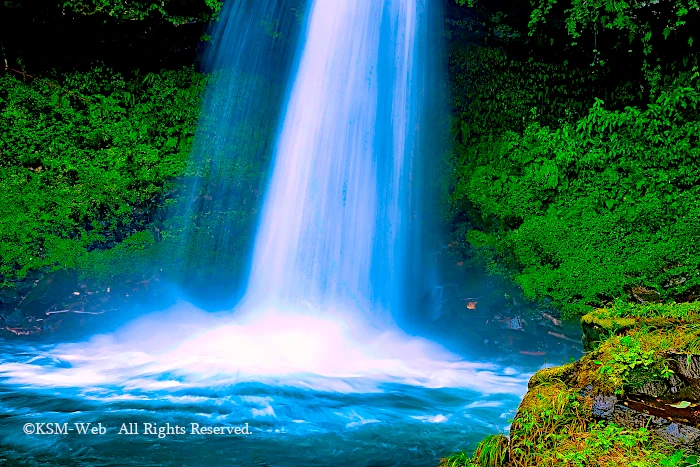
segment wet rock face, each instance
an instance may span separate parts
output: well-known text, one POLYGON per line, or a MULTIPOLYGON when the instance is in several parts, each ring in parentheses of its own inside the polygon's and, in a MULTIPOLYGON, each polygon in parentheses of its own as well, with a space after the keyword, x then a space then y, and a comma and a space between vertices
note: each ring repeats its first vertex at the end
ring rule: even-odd
POLYGON ((700 355, 694 355, 674 352, 666 355, 666 359, 670 369, 674 372, 673 376, 680 381, 678 388, 677 397, 685 400, 700 401, 700 355))
POLYGON ((21 310, 17 310, 11 313, 5 317, 5 324, 8 326, 22 326, 26 323, 26 319, 23 312, 21 310))
POLYGON ((593 404, 592 411, 593 416, 599 419, 610 420, 613 416, 617 400, 617 396, 603 395, 599 395, 594 398, 593 404))
POLYGON ((669 443, 688 452, 696 453, 700 453, 700 431, 697 427, 691 426, 665 418, 637 411, 621 403, 616 403, 610 421, 621 426, 633 428, 638 428, 647 427, 669 443))
POLYGON ((700 389, 700 355, 692 355, 672 352, 667 355, 667 359, 674 372, 690 382, 696 383, 700 389))
POLYGON ((700 356, 681 353, 670 353, 663 356, 673 373, 666 380, 649 380, 622 401, 615 396, 598 395, 593 402, 593 414, 596 418, 608 420, 619 425, 632 428, 648 427, 666 441, 682 449, 700 454, 700 356))
MULTIPOLYGON (((657 399, 644 399, 638 398, 620 399, 616 396, 599 394, 594 397, 592 408, 592 414, 594 418, 607 421, 626 428, 637 429, 644 427, 648 428, 669 443, 688 452, 700 453, 700 416, 696 415, 695 406, 683 409, 672 406, 657 399)), ((580 393, 584 397, 593 391, 593 386, 588 386, 580 393)))
POLYGON ((40 338, 48 334, 86 330, 99 323, 116 311, 134 307, 134 303, 138 303, 149 297, 155 297, 164 293, 163 286, 158 276, 136 282, 129 280, 109 286, 94 287, 85 282, 78 281, 74 275, 63 271, 46 274, 41 280, 36 280, 32 288, 26 288, 17 301, 10 306, 0 307, 0 338, 40 338))
MULTIPOLYGON (((700 355, 672 354, 667 361, 675 373, 665 381, 649 381, 634 393, 619 399, 616 395, 599 394, 594 397, 592 404, 592 414, 594 418, 611 422, 624 427, 636 429, 646 427, 671 444, 688 452, 700 453, 700 396, 700 377, 700 355)), ((580 392, 581 396, 585 397, 594 392, 593 386, 589 385, 580 392)))
MULTIPOLYGON (((700 370, 700 355, 692 355, 676 353, 668 355, 667 363, 674 372, 667 380, 650 381, 635 392, 620 397, 602 388, 596 383, 590 383, 578 389, 578 395, 590 404, 590 414, 593 419, 606 421, 630 429, 645 427, 652 431, 662 439, 689 453, 700 454, 700 398, 686 397, 700 391, 700 379, 696 379, 700 370)), ((535 394, 544 383, 550 384, 554 381, 560 381, 569 386, 575 388, 587 366, 578 361, 572 364, 541 370, 531 378, 528 387, 535 394)), ((582 359, 596 358, 589 355, 582 359)))
MULTIPOLYGON (((652 398, 660 398, 668 400, 677 400, 700 401, 700 355, 671 352, 663 355, 664 360, 672 372, 667 378, 661 379, 648 379, 640 386, 635 388, 634 393, 635 394, 652 398)), ((640 378, 644 377, 643 373, 640 378)))
POLYGON ((687 386, 684 380, 680 378, 675 374, 671 374, 667 380, 651 380, 645 381, 643 385, 639 386, 634 392, 638 394, 654 398, 670 398, 685 397, 680 394, 685 393, 687 386))

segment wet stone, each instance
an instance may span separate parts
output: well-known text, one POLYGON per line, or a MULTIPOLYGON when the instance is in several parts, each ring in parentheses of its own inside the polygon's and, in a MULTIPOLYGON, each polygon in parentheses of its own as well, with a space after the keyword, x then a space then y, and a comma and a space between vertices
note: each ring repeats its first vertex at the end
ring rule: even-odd
POLYGON ((26 320, 24 315, 21 310, 16 310, 5 317, 5 321, 6 325, 11 326, 20 326, 25 324, 26 320))
POLYGON ((618 425, 636 429, 646 427, 653 431, 664 440, 678 448, 694 453, 700 453, 700 429, 679 423, 663 418, 638 412, 617 402, 614 406, 614 411, 610 421, 618 425))
POLYGON ((592 384, 589 384, 583 388, 580 392, 580 396, 582 397, 586 397, 587 396, 593 391, 594 387, 592 384))
POLYGON ((700 355, 693 355, 678 353, 670 353, 666 358, 674 365, 673 369, 681 376, 690 380, 696 380, 700 381, 700 355))
POLYGON ((617 400, 617 396, 605 395, 599 395, 594 398, 593 404, 592 411, 593 416, 600 419, 604 419, 608 420, 612 418, 617 400))

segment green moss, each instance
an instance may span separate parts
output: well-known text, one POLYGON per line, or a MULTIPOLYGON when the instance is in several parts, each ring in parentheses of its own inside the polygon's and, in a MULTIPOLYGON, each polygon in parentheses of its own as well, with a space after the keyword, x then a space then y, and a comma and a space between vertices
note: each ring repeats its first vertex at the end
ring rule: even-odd
POLYGON ((545 368, 538 371, 532 376, 528 384, 528 388, 533 388, 546 383, 563 382, 569 381, 574 371, 575 371, 574 364, 567 364, 560 366, 545 368))
POLYGON ((598 309, 583 316, 581 320, 589 351, 596 348, 611 335, 623 335, 633 328, 654 329, 672 329, 680 332, 679 336, 688 336, 685 330, 689 325, 691 329, 700 321, 700 302, 662 304, 658 303, 640 305, 618 302, 611 307, 598 309))
POLYGON ((595 325, 600 326, 600 327, 613 333, 619 330, 628 328, 636 324, 637 320, 633 318, 611 316, 607 314, 601 314, 598 309, 596 312, 592 312, 585 315, 581 318, 582 324, 595 325))
POLYGON ((559 381, 560 371, 552 370, 540 373, 539 378, 542 382, 531 387, 521 404, 512 425, 509 437, 497 436, 484 441, 470 458, 464 452, 445 459, 440 466, 469 466, 473 467, 500 466, 621 466, 656 467, 660 465, 681 465, 684 457, 674 452, 673 448, 664 444, 648 430, 644 428, 631 430, 609 423, 594 420, 592 416, 592 394, 582 396, 580 388, 559 381))
POLYGON ((670 320, 675 319, 679 320, 692 321, 700 319, 700 302, 672 303, 653 303, 641 305, 620 301, 608 308, 597 310, 596 315, 603 317, 616 317, 629 319, 640 318, 661 318, 665 320, 670 320))
POLYGON ((576 364, 579 377, 578 385, 591 384, 608 393, 616 393, 633 392, 650 383, 663 383, 669 380, 672 373, 666 361, 666 355, 670 352, 693 354, 700 350, 700 302, 679 304, 654 304, 644 305, 618 304, 608 309, 600 309, 582 317, 583 328, 598 326, 607 332, 607 337, 602 340, 596 350, 586 355, 576 364))
POLYGON ((672 375, 666 357, 670 352, 686 354, 697 353, 700 349, 700 303, 683 304, 619 305, 606 309, 599 309, 584 316, 583 321, 588 325, 597 325, 609 332, 594 351, 588 353, 574 363, 540 370, 530 379, 527 393, 512 424, 509 439, 499 441, 500 451, 507 453, 501 462, 493 462, 494 457, 485 458, 475 455, 491 448, 492 440, 471 457, 464 453, 447 458, 458 463, 440 465, 471 466, 614 466, 625 465, 645 467, 690 465, 691 456, 685 456, 664 442, 654 433, 644 428, 632 430, 594 419, 592 410, 594 398, 599 395, 624 395, 654 384, 662 388, 672 375))

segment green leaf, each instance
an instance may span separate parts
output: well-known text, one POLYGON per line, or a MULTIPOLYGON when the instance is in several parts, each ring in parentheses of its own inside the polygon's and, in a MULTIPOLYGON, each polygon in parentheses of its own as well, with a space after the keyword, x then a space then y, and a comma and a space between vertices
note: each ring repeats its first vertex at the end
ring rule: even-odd
POLYGON ((686 401, 682 401, 676 404, 667 404, 671 407, 677 408, 680 409, 684 409, 689 407, 692 405, 691 402, 686 401))

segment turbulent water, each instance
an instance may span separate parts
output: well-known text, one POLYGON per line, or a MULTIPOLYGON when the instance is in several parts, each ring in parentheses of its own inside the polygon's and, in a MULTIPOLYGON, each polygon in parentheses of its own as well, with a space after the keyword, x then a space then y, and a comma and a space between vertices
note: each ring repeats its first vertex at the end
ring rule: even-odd
MULTIPOLYGON (((423 180, 429 98, 428 65, 430 5, 424 0, 315 0, 310 3, 274 151, 273 165, 256 239, 247 294, 234 310, 208 314, 186 303, 137 319, 116 332, 73 343, 1 344, 0 351, 0 455, 14 463, 53 465, 167 465, 384 466, 435 465, 439 457, 460 448, 472 448, 483 435, 505 429, 534 367, 515 366, 516 358, 487 363, 448 351, 434 342, 404 333, 396 323, 416 306, 421 287, 428 290, 428 267, 420 263, 423 180)), ((187 216, 216 213, 212 220, 195 224, 189 234, 191 250, 210 248, 219 268, 235 241, 236 231, 224 220, 242 199, 235 196, 236 159, 257 121, 248 119, 265 86, 250 87, 252 95, 239 92, 260 72, 269 47, 250 31, 263 23, 274 30, 266 36, 277 38, 274 15, 286 9, 278 2, 261 2, 259 11, 242 1, 227 4, 212 53, 224 71, 211 85, 192 167, 212 169, 192 187, 193 194, 213 203, 189 206, 187 216)), ((254 143, 246 158, 265 153, 267 143, 254 143)))
POLYGON ((467 361, 430 342, 395 331, 377 333, 357 332, 362 326, 298 312, 262 311, 249 319, 237 319, 235 315, 206 313, 181 303, 170 310, 142 317, 114 333, 96 336, 86 342, 35 346, 12 344, 0 346, 0 455, 15 462, 32 457, 28 465, 268 465, 272 466, 331 465, 363 466, 434 465, 439 457, 457 448, 471 448, 482 435, 505 429, 526 383, 523 373, 535 369, 467 361), (244 433, 205 434, 201 429, 239 430, 244 433), (36 431, 40 422, 44 434, 23 432, 28 423, 36 431), (96 434, 78 432, 90 422, 96 434), (65 433, 46 433, 67 426, 65 433))

